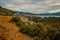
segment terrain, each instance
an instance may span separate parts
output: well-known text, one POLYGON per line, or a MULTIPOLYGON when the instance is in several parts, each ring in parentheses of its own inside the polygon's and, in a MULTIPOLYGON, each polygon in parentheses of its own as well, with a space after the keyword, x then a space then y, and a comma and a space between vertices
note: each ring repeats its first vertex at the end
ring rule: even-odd
MULTIPOLYGON (((11 11, 4 8, 0 7, 0 40, 34 40, 27 35, 23 34, 19 32, 19 28, 17 27, 15 23, 11 23, 10 20, 12 17, 13 16, 11 16, 13 12, 11 12, 11 11), (7 14, 7 12, 8 12, 8 13, 7 14), (10 13, 11 13, 11 14, 10 15, 10 13)), ((22 17, 23 22, 25 19, 23 21, 23 19, 22 17)), ((26 20, 27 22, 27 19, 26 20)))
POLYGON ((32 14, 26 14, 28 13, 24 14, 24 12, 22 15, 21 11, 18 16, 17 12, 15 12, 11 10, 1 7, 0 8, 0 40, 60 40, 60 17, 46 17, 42 18, 34 15, 32 14), (31 17, 31 15, 32 15, 32 16, 31 17))

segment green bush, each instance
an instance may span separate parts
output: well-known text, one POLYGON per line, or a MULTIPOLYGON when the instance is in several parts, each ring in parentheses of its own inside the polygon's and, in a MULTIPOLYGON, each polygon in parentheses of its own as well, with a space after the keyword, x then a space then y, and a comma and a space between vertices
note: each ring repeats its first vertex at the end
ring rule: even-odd
POLYGON ((39 36, 33 39, 35 40, 60 40, 60 31, 55 29, 51 29, 53 28, 50 29, 43 34, 37 35, 39 36))
POLYGON ((49 31, 48 29, 47 35, 50 39, 51 40, 60 40, 60 31, 59 31, 55 29, 50 29, 49 31))
POLYGON ((18 17, 12 17, 11 21, 9 22, 20 22, 20 18, 18 17))
POLYGON ((24 26, 20 27, 20 32, 27 34, 28 34, 29 29, 30 30, 28 27, 22 27, 24 26))
POLYGON ((40 29, 37 27, 35 27, 31 28, 26 26, 24 27, 20 27, 20 32, 21 32, 30 36, 31 37, 37 36, 39 33, 40 29))
POLYGON ((17 22, 16 25, 17 26, 19 27, 23 25, 21 22, 17 22))
POLYGON ((21 21, 19 22, 18 23, 17 21, 16 26, 21 27, 25 26, 25 23, 21 21))
POLYGON ((19 18, 21 17, 12 17, 10 21, 10 22, 14 22, 16 25, 16 26, 20 28, 21 27, 25 25, 25 23, 19 18))
POLYGON ((36 26, 37 27, 33 27, 31 30, 32 34, 32 36, 37 36, 39 34, 40 30, 40 28, 36 26))

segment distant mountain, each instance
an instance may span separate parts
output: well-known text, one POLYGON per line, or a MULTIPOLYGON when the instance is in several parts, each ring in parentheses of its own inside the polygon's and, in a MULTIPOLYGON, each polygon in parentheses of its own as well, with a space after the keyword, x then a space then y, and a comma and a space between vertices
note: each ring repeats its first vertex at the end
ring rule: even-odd
POLYGON ((47 13, 35 14, 36 15, 44 15, 42 16, 46 15, 49 16, 47 15, 51 15, 60 16, 60 12, 55 12, 57 13, 47 13))
POLYGON ((47 15, 47 16, 50 15, 55 15, 60 16, 60 12, 52 13, 42 13, 38 14, 37 12, 37 14, 28 12, 18 11, 17 12, 18 14, 22 14, 33 15, 44 15, 42 16, 47 15))
POLYGON ((56 15, 60 16, 60 12, 55 12, 57 13, 53 13, 51 14, 56 15))
POLYGON ((13 15, 14 14, 26 16, 33 16, 37 15, 44 16, 60 16, 60 12, 52 13, 43 13, 37 14, 28 12, 18 11, 14 11, 4 8, 0 6, 0 15, 3 15, 1 14, 6 15, 13 15))

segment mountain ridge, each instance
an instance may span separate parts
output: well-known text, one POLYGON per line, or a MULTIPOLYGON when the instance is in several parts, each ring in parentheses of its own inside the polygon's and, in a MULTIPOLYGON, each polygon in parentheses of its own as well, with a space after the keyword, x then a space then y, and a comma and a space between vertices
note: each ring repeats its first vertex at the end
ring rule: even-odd
POLYGON ((4 8, 0 6, 0 14, 3 14, 4 11, 4 15, 8 14, 6 15, 10 14, 8 15, 15 15, 13 14, 20 15, 25 15, 29 16, 27 15, 31 16, 35 15, 39 15, 42 16, 40 15, 45 16, 50 16, 48 15, 56 16, 60 16, 60 12, 50 13, 38 13, 40 14, 36 13, 38 14, 27 12, 19 11, 15 11, 4 8))

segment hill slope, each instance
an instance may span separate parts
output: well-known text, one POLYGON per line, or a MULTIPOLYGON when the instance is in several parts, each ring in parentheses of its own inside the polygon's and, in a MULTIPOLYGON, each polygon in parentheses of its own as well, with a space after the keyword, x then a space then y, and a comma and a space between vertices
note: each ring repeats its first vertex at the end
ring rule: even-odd
POLYGON ((13 15, 14 13, 15 12, 8 9, 4 8, 0 6, 0 15, 13 15))
POLYGON ((0 40, 4 40, 2 39, 7 40, 32 40, 32 38, 30 38, 30 37, 19 32, 19 28, 16 26, 17 25, 13 23, 13 24, 9 22, 10 18, 12 18, 12 16, 1 16, 0 14, 0 40))
MULTIPOLYGON (((19 28, 17 27, 15 23, 11 23, 10 20, 12 17, 12 15, 15 13, 13 11, 0 7, 0 40, 34 40, 27 35, 23 34, 19 32, 19 28)), ((23 18, 22 17, 22 19, 23 19, 23 18)))

